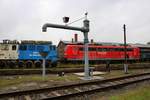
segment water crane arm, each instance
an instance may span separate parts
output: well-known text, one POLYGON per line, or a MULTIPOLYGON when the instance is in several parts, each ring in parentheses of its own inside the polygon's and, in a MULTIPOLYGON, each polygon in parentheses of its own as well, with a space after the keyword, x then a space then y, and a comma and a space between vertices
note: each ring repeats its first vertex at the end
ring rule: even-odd
POLYGON ((42 30, 44 32, 48 31, 47 30, 47 27, 56 28, 64 29, 73 30, 84 32, 88 32, 89 30, 89 29, 85 27, 80 27, 82 28, 78 27, 75 27, 63 25, 54 24, 48 23, 47 23, 43 25, 42 30))

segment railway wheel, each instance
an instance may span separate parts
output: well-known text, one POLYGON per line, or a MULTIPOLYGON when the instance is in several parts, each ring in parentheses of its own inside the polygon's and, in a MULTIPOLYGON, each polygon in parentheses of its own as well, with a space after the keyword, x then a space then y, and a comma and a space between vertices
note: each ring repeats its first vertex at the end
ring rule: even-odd
POLYGON ((11 68, 15 68, 16 67, 16 63, 14 61, 11 61, 7 62, 8 67, 11 68))
POLYGON ((57 62, 53 62, 52 64, 51 62, 51 67, 56 67, 57 66, 57 62))
POLYGON ((23 68, 25 65, 26 64, 22 61, 20 61, 19 60, 18 65, 19 68, 23 68))
POLYGON ((33 66, 33 62, 31 61, 27 61, 26 64, 27 69, 28 68, 32 68, 33 66))
POLYGON ((47 60, 45 66, 46 64, 46 68, 50 67, 50 62, 48 61, 47 60))
POLYGON ((36 68, 40 68, 42 64, 41 61, 35 61, 34 65, 35 65, 36 68))
POLYGON ((2 68, 6 68, 6 62, 4 61, 0 61, 0 67, 2 68))

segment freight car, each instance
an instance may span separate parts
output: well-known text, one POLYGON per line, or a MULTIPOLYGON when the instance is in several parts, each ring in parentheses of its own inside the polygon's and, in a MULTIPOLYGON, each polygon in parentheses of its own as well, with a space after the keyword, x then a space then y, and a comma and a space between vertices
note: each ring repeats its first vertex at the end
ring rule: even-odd
POLYGON ((21 41, 21 43, 14 41, 4 40, 3 43, 0 44, 0 67, 4 67, 9 66, 14 67, 18 66, 19 67, 39 67, 41 66, 43 57, 40 54, 40 52, 47 52, 46 63, 46 65, 47 67, 51 65, 53 67, 57 66, 57 53, 56 46, 51 44, 53 43, 50 41, 29 41, 27 40, 21 41))
POLYGON ((140 47, 139 46, 140 50, 141 57, 140 57, 142 61, 150 61, 150 47, 140 47))

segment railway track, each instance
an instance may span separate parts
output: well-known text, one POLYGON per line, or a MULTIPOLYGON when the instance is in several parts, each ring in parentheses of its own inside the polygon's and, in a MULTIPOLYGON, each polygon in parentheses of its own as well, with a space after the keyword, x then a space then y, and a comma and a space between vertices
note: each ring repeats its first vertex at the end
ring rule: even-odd
MULTIPOLYGON (((0 76, 4 76, 8 75, 6 76, 13 75, 29 75, 36 74, 40 74, 42 73, 42 69, 38 68, 40 69, 0 69, 0 76)), ((61 72, 69 73, 82 72, 84 71, 84 68, 83 67, 77 68, 71 68, 65 67, 67 68, 50 68, 46 70, 46 73, 49 74, 57 74, 61 72)), ((141 65, 136 64, 132 65, 134 64, 130 64, 128 68, 131 69, 150 69, 150 65, 149 63, 147 64, 139 64, 141 65)), ((95 69, 92 70, 97 71, 106 71, 106 66, 104 65, 100 66, 91 66, 95 69)), ((111 65, 111 70, 123 70, 123 65, 111 65)))
POLYGON ((2 99, 3 100, 37 100, 60 100, 64 99, 71 98, 84 95, 86 94, 90 94, 96 92, 105 91, 110 89, 119 88, 123 86, 129 85, 130 84, 144 81, 149 80, 150 80, 150 73, 141 73, 143 74, 138 74, 134 75, 126 76, 115 78, 103 80, 97 80, 82 82, 75 84, 70 84, 58 86, 44 88, 31 90, 19 91, 5 93, 1 93, 0 96, 0 100, 2 99))

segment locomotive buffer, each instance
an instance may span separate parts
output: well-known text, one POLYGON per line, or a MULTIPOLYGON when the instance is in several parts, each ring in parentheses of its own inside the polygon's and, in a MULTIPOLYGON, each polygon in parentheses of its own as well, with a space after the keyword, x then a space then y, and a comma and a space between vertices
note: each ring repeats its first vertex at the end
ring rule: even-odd
MULTIPOLYGON (((84 49, 85 47, 84 52, 84 62, 85 60, 84 69, 84 74, 85 72, 84 77, 85 80, 90 80, 91 78, 92 77, 88 74, 91 73, 89 71, 89 67, 88 52, 88 41, 89 43, 88 39, 89 25, 89 20, 87 18, 87 13, 85 13, 85 20, 83 22, 83 27, 74 27, 65 25, 61 25, 55 24, 47 23, 43 25, 42 30, 44 32, 46 32, 48 27, 55 28, 63 29, 72 30, 79 31, 83 32, 84 38, 84 49)), ((69 20, 69 17, 64 17, 63 19, 66 24, 69 20)))

